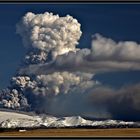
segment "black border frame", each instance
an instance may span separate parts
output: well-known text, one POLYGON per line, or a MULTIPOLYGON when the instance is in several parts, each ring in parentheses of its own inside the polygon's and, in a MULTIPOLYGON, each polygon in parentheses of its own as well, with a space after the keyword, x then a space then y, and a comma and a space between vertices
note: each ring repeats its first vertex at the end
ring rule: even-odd
MULTIPOLYGON (((87 3, 87 4, 91 3, 100 4, 119 4, 117 3, 122 4, 140 4, 140 0, 0 0, 0 4, 33 4, 31 3, 35 4, 40 3, 41 5, 41 3, 58 4, 82 4, 87 3)), ((2 138, 0 135, 0 139, 17 139, 15 140, 20 139, 39 139, 37 140, 42 139, 95 139, 99 140, 106 139, 112 140, 121 139, 140 139, 140 136, 132 137, 134 136, 121 136, 115 137, 111 136, 107 137, 109 136, 103 137, 105 136, 100 136, 96 137, 98 136, 93 137, 91 136, 87 137, 83 136, 85 137, 80 136, 72 137, 65 137, 67 136, 59 137, 51 136, 47 137, 41 136, 43 137, 29 137, 25 136, 25 137, 5 136, 6 137, 2 136, 2 138)))

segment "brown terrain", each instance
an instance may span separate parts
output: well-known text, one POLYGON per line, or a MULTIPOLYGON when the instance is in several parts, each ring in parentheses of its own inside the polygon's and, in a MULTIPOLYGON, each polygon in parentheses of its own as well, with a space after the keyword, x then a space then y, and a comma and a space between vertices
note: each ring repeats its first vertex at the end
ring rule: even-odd
POLYGON ((0 137, 32 137, 139 137, 140 139, 140 128, 123 128, 105 129, 89 129, 81 128, 83 129, 77 128, 76 129, 70 128, 65 129, 63 128, 55 129, 42 129, 28 130, 26 131, 22 130, 18 131, 14 131, 0 132, 0 137), (21 131, 23 132, 20 132, 21 131))

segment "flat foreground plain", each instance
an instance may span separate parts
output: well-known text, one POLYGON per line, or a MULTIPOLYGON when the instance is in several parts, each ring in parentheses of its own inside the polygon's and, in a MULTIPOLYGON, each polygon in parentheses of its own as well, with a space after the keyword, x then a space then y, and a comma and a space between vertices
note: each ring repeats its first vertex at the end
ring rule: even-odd
POLYGON ((17 131, 5 132, 0 132, 0 137, 32 137, 140 137, 140 128, 125 128, 103 129, 89 129, 81 128, 83 129, 75 128, 76 129, 70 128, 65 128, 67 129, 62 128, 59 128, 55 129, 40 129, 30 130, 22 132, 17 131))

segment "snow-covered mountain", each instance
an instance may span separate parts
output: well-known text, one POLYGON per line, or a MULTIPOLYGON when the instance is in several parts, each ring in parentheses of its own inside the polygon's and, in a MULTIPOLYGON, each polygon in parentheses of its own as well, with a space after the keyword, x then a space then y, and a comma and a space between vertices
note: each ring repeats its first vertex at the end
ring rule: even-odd
POLYGON ((30 115, 19 113, 14 112, 0 111, 0 128, 21 128, 25 127, 26 128, 43 127, 80 127, 91 127, 102 128, 119 127, 140 127, 140 122, 128 122, 113 120, 95 121, 87 120, 79 116, 65 117, 57 117, 46 115, 30 115))

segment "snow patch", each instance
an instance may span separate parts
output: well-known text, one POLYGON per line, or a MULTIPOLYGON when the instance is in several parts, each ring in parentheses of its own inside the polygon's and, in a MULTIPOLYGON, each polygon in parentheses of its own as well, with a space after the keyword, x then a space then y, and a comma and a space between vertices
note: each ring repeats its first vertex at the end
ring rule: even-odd
POLYGON ((0 111, 0 128, 25 128, 42 127, 40 126, 49 127, 72 127, 81 126, 106 127, 127 126, 136 127, 140 127, 140 123, 138 122, 129 122, 113 120, 95 121, 87 120, 79 116, 65 117, 57 117, 46 115, 39 115, 41 116, 33 115, 24 115, 26 114, 12 112, 0 111))

